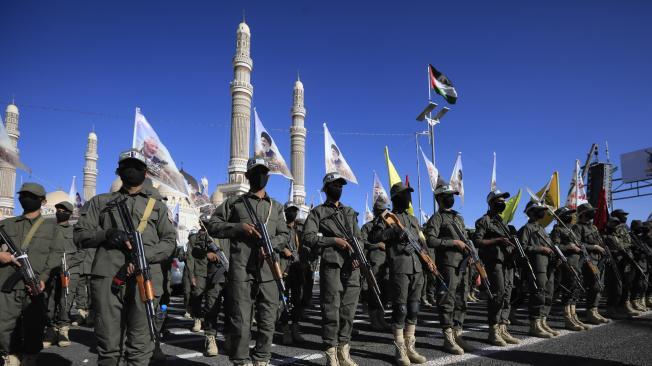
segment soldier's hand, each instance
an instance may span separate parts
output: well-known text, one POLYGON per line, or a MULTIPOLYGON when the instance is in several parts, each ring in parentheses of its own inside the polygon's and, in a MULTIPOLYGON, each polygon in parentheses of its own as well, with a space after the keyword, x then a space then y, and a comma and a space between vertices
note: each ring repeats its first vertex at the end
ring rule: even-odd
MULTIPOLYGON (((42 292, 43 292, 45 288, 45 284, 43 280, 39 281, 39 291, 42 292)), ((37 295, 32 291, 32 287, 28 286, 26 286, 26 291, 31 295, 37 295)))
POLYGON ((544 246, 543 248, 542 246, 542 250, 543 254, 548 255, 552 254, 553 253, 552 249, 551 249, 548 247, 544 246))
POLYGON ((345 250, 349 250, 350 246, 347 241, 341 238, 335 238, 335 245, 338 249, 345 250))
POLYGON ((7 264, 11 263, 18 267, 21 267, 20 263, 11 253, 7 252, 0 252, 0 264, 7 264))
POLYGON ((581 251, 581 250, 577 245, 573 244, 571 244, 570 249, 572 251, 576 253, 580 253, 581 251))
POLYGON ((358 260, 352 260, 352 268, 355 269, 359 268, 360 266, 360 264, 358 260))
POLYGON ((381 243, 378 244, 378 248, 382 251, 385 251, 386 249, 385 244, 381 242, 381 243))
POLYGON ((512 243, 508 240, 510 239, 503 237, 499 237, 501 238, 497 238, 497 244, 499 245, 508 246, 512 246, 512 243))
POLYGON ((262 236, 258 231, 254 225, 249 223, 242 223, 242 229, 246 236, 254 238, 260 239, 263 237, 262 236))
POLYGON ((598 245, 594 245, 593 247, 594 251, 596 251, 600 253, 601 254, 605 254, 605 249, 598 245))
MULTIPOLYGON (((106 238, 105 247, 108 249, 122 249, 126 246, 126 242, 129 240, 128 235, 125 231, 113 228, 111 228, 106 231, 106 238)), ((129 244, 129 249, 131 246, 129 244)))
POLYGON ((452 241, 453 243, 457 248, 459 250, 463 252, 467 250, 466 244, 463 241, 455 239, 455 240, 452 241))
POLYGON ((196 287, 197 285, 196 277, 193 276, 191 279, 191 285, 192 287, 196 287))
POLYGON ((291 252, 288 248, 284 248, 282 252, 284 257, 287 258, 291 258, 292 256, 292 250, 291 252))
POLYGON ((211 252, 207 252, 207 259, 211 262, 216 262, 220 259, 219 258, 216 253, 211 252))
POLYGON ((127 275, 128 277, 134 274, 135 270, 135 265, 133 263, 129 263, 127 266, 127 275))

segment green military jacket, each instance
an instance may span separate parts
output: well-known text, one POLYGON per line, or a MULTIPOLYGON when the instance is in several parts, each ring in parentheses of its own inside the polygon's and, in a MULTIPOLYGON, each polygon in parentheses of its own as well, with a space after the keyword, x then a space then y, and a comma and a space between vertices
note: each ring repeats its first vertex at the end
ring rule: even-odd
POLYGON ((602 255, 596 247, 600 245, 601 234, 599 232, 596 226, 591 223, 592 222, 582 223, 578 222, 571 228, 580 242, 587 250, 592 261, 595 263, 601 259, 602 255))
POLYGON ((525 251, 528 255, 534 271, 537 273, 542 273, 547 272, 550 261, 549 256, 544 253, 544 248, 551 244, 550 239, 545 231, 544 227, 537 222, 529 222, 519 230, 518 234, 525 251))
POLYGON ((253 279, 264 282, 274 280, 270 267, 262 259, 260 249, 261 245, 259 240, 247 236, 242 229, 242 223, 254 223, 249 216, 243 200, 248 200, 260 221, 265 223, 274 250, 282 249, 287 242, 289 233, 284 216, 283 205, 272 199, 266 194, 262 199, 250 192, 239 196, 229 198, 217 207, 211 218, 208 228, 211 236, 223 239, 229 239, 230 245, 230 265, 228 277, 230 281, 247 281, 253 279))
POLYGON ((336 247, 335 242, 335 238, 347 239, 345 233, 341 232, 334 222, 335 215, 345 227, 352 231, 353 235, 358 239, 361 245, 363 245, 362 236, 357 221, 358 214, 351 208, 342 204, 341 202, 337 205, 332 202, 328 201, 311 210, 305 222, 303 236, 305 244, 313 250, 317 250, 321 251, 321 262, 324 264, 333 264, 340 268, 350 261, 350 254, 336 247))
MULTIPOLYGON (((505 231, 500 223, 503 221, 500 215, 494 215, 488 212, 475 222, 475 230, 473 236, 473 241, 486 240, 504 237, 505 238, 510 238, 510 233, 505 231)), ((510 259, 514 248, 510 246, 498 245, 480 245, 478 251, 481 258, 485 263, 494 262, 503 263, 510 259)))
POLYGON ((198 234, 196 233, 189 234, 185 249, 184 262, 184 272, 188 272, 191 277, 194 276, 195 266, 195 260, 193 256, 192 257, 192 252, 194 237, 198 234))
POLYGON ((369 261, 373 267, 377 267, 385 263, 387 255, 385 251, 380 249, 380 244, 384 242, 380 241, 372 244, 369 240, 369 235, 374 225, 374 221, 379 218, 375 218, 375 219, 364 224, 361 228, 361 234, 367 256, 369 261))
POLYGON ((221 263, 213 263, 208 261, 207 256, 209 249, 209 245, 212 240, 217 245, 224 250, 225 255, 228 259, 229 248, 225 248, 225 246, 216 239, 209 237, 205 230, 201 229, 190 237, 188 247, 189 253, 188 257, 192 257, 192 266, 193 272, 190 273, 195 277, 207 277, 207 276, 217 272, 223 267, 221 263))
POLYGON ((146 257, 152 274, 161 274, 161 265, 152 266, 151 264, 167 261, 174 251, 176 246, 176 230, 169 214, 167 206, 158 199, 159 195, 146 189, 134 194, 129 194, 123 187, 119 192, 96 195, 92 198, 87 209, 81 215, 74 229, 74 242, 84 248, 97 248, 94 258, 91 274, 104 277, 113 277, 123 265, 127 263, 128 257, 126 251, 114 249, 108 249, 103 246, 106 239, 106 233, 108 229, 113 228, 124 230, 116 208, 108 209, 107 204, 117 199, 127 199, 126 204, 131 213, 131 217, 136 228, 143 216, 149 197, 156 199, 153 211, 147 220, 147 224, 142 234, 142 238, 146 257))
MULTIPOLYGON (((59 255, 62 251, 61 242, 57 240, 57 225, 54 219, 44 218, 43 222, 35 233, 26 250, 28 257, 34 271, 41 281, 47 282, 49 277, 57 274, 53 271, 58 267, 59 261, 59 255)), ((39 218, 29 219, 22 215, 5 219, 0 221, 0 225, 16 246, 22 246, 25 238, 30 229, 36 222, 39 218)), ((16 267, 11 264, 0 264, 0 287, 16 271, 16 267)), ((13 289, 20 290, 24 289, 24 281, 19 281, 13 289)), ((0 251, 9 251, 3 242, 0 246, 0 251)))
MULTIPOLYGON (((409 254, 406 250, 409 245, 407 240, 390 239, 385 241, 390 273, 403 274, 411 274, 423 272, 423 267, 416 251, 412 250, 409 254)), ((420 227, 416 217, 406 212, 394 212, 398 219, 407 231, 411 233, 413 237, 419 239, 420 227)), ((383 219, 379 218, 373 221, 373 227, 369 236, 369 242, 374 243, 380 242, 384 239, 383 232, 388 226, 383 219)), ((425 243, 420 244, 425 247, 425 243)))
POLYGON ((468 236, 462 216, 456 210, 440 210, 431 216, 425 226, 424 233, 427 239, 428 246, 435 249, 436 264, 450 266, 458 268, 464 257, 464 252, 457 247, 452 240, 469 240, 468 236), (457 225, 463 234, 464 238, 459 237, 453 225, 457 225))
POLYGON ((624 259, 625 252, 631 254, 632 244, 628 229, 625 224, 621 224, 612 232, 608 232, 603 236, 605 244, 606 244, 614 257, 619 261, 624 259))
POLYGON ((57 225, 58 231, 58 238, 57 240, 61 242, 60 246, 62 250, 57 268, 62 264, 61 260, 63 257, 63 251, 66 255, 66 264, 70 274, 80 274, 83 261, 84 261, 86 253, 78 248, 73 241, 73 226, 67 223, 61 223, 57 225))
POLYGON ((580 253, 572 251, 571 246, 576 243, 570 230, 559 224, 555 224, 552 230, 550 235, 551 241, 559 247, 570 263, 576 265, 579 261, 580 253))

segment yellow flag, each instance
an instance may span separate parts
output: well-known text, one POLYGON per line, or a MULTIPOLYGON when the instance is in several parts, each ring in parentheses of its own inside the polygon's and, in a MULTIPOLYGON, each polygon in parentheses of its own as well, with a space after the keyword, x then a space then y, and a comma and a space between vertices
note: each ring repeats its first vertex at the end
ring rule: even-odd
MULTIPOLYGON (((388 148, 389 147, 385 146, 385 157, 387 165, 390 184, 390 190, 393 185, 402 181, 399 174, 391 161, 389 155, 388 148)), ((408 213, 414 216, 414 210, 411 203, 410 204, 408 209, 408 213)))
MULTIPOLYGON (((557 210, 560 206, 560 200, 559 181, 558 172, 554 171, 552 175, 549 182, 540 190, 535 194, 539 197, 541 197, 545 194, 544 199, 546 205, 550 206, 553 210, 557 210)), ((545 227, 551 223, 553 219, 552 215, 546 212, 546 216, 538 222, 545 227)))
POLYGON ((500 215, 503 220, 506 224, 510 223, 513 219, 519 203, 521 198, 521 191, 519 188, 517 195, 511 198, 507 201, 505 209, 500 215))

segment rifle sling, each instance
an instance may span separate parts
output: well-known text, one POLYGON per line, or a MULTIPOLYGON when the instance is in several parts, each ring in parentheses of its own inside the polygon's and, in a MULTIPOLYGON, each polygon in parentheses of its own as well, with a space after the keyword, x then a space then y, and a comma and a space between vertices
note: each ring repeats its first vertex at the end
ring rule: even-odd
POLYGON ((145 210, 137 228, 137 231, 141 234, 143 233, 146 227, 147 223, 147 222, 153 211, 154 206, 156 201, 155 199, 150 197, 148 200, 145 210))
POLYGON ((41 215, 37 220, 32 226, 28 232, 21 246, 22 250, 27 250, 36 232, 43 222, 45 220, 44 219, 41 215))

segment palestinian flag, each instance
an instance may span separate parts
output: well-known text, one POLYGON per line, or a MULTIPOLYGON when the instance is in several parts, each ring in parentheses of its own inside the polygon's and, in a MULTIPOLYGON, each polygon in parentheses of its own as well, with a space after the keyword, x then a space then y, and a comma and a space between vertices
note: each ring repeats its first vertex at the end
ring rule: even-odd
POLYGON ((457 93, 452 83, 444 74, 440 72, 433 66, 429 64, 429 74, 430 86, 439 94, 444 97, 449 104, 455 104, 457 99, 457 93))

